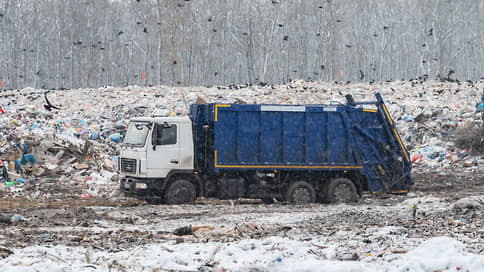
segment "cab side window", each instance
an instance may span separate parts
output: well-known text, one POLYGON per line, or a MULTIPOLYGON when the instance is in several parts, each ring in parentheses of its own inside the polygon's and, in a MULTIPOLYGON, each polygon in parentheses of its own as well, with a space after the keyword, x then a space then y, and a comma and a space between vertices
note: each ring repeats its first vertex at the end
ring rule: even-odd
POLYGON ((177 126, 173 124, 169 126, 167 126, 163 124, 156 124, 152 140, 153 145, 172 145, 177 143, 177 126))

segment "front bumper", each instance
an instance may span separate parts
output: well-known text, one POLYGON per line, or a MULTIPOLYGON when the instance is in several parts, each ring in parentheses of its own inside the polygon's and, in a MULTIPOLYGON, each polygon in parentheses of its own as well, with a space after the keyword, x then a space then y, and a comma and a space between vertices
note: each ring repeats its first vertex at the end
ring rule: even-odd
POLYGON ((144 197, 144 196, 148 197, 153 196, 161 196, 163 179, 146 179, 127 177, 120 177, 120 189, 125 195, 130 196, 144 197))

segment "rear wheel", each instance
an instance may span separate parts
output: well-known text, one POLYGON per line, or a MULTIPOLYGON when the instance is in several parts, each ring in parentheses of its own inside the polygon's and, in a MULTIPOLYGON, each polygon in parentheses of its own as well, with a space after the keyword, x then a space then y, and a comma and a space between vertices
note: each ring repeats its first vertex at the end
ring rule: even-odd
POLYGON ((348 203, 356 201, 357 197, 357 193, 356 188, 353 182, 346 178, 335 178, 330 181, 327 187, 327 200, 331 203, 348 203))
POLYGON ((285 198, 287 202, 294 204, 305 204, 312 203, 316 201, 316 195, 314 187, 309 183, 304 181, 296 181, 291 184, 288 188, 286 192, 285 198))
POLYGON ((165 203, 170 204, 191 204, 195 202, 196 198, 196 190, 194 185, 190 181, 183 179, 179 179, 172 182, 164 192, 164 199, 165 203))

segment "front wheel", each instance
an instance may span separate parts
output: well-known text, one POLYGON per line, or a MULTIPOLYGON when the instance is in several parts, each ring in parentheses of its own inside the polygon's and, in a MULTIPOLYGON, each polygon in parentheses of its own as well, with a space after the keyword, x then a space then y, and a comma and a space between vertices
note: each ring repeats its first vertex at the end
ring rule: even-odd
POLYGON ((179 179, 172 182, 165 191, 164 195, 164 199, 165 203, 170 204, 191 204, 195 202, 196 198, 196 190, 194 185, 190 181, 183 179, 179 179))
POLYGON ((330 181, 327 187, 327 200, 331 203, 348 203, 356 201, 357 197, 356 187, 352 181, 346 178, 335 178, 330 181))
POLYGON ((285 198, 287 202, 294 204, 305 204, 314 203, 316 200, 316 195, 314 187, 309 183, 304 181, 296 181, 291 184, 288 188, 286 192, 285 198))

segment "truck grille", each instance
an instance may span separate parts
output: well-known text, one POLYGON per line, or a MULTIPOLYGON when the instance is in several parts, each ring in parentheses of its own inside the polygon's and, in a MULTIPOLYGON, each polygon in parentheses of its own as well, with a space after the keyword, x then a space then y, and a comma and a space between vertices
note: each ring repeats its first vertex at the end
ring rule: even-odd
POLYGON ((121 158, 121 171, 123 172, 136 173, 136 159, 121 158))

